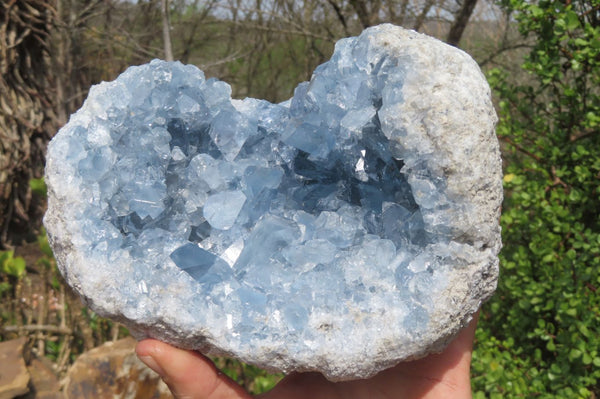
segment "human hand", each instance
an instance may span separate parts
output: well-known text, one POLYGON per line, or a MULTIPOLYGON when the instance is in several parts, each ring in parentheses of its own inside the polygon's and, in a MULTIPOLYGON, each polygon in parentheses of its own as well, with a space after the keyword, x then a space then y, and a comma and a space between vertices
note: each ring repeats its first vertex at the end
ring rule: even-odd
MULTIPOLYGON (((270 391, 258 396, 263 399, 322 399, 389 399, 393 398, 412 399, 442 398, 447 399, 471 399, 470 368, 472 348, 477 321, 477 314, 473 320, 442 353, 431 355, 418 360, 401 363, 368 379, 334 383, 327 380, 319 373, 293 373, 286 377, 270 391)), ((253 397, 216 368, 210 359, 196 352, 183 350, 153 339, 146 339, 137 344, 136 353, 145 364, 160 375, 177 399, 249 399, 253 397)))

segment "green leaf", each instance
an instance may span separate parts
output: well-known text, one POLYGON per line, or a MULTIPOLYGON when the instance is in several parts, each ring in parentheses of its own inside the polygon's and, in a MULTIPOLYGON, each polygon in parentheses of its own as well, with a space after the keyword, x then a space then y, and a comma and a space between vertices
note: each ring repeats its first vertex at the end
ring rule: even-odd
POLYGON ((11 261, 7 263, 6 270, 5 270, 8 275, 18 278, 22 277, 24 273, 26 268, 26 264, 24 259, 22 257, 12 258, 11 261))
POLYGON ((566 24, 567 29, 571 31, 576 29, 580 27, 580 23, 578 15, 574 12, 572 11, 568 11, 565 16, 566 24))
POLYGON ((45 198, 47 194, 47 187, 45 183, 44 178, 40 178, 38 179, 33 179, 29 180, 29 185, 33 193, 41 197, 45 198))
MULTIPOLYGON (((12 286, 11 285, 10 283, 6 282, 0 282, 0 295, 1 295, 5 292, 10 290, 12 286)), ((598 360, 600 360, 599 358, 598 360)))
POLYGON ((543 17, 544 13, 544 12, 541 8, 536 5, 531 5, 529 9, 534 18, 538 18, 543 17))
POLYGON ((581 333, 584 337, 589 338, 591 337, 591 334, 589 330, 586 325, 580 323, 579 325, 578 323, 578 328, 581 333))
POLYGON ((45 255, 51 258, 53 258, 53 252, 49 244, 47 236, 44 230, 41 235, 38 236, 38 244, 40 248, 40 249, 44 254, 45 255))
POLYGON ((592 358, 588 353, 584 353, 582 357, 582 362, 584 365, 588 365, 592 363, 592 358))
POLYGON ((590 392, 587 388, 583 387, 581 387, 578 392, 581 397, 586 398, 590 397, 590 392))
POLYGON ((577 359, 582 356, 582 352, 578 349, 571 349, 571 351, 569 353, 569 358, 572 360, 577 359))
POLYGON ((0 267, 2 267, 3 268, 5 263, 9 260, 13 258, 14 251, 0 251, 0 267))

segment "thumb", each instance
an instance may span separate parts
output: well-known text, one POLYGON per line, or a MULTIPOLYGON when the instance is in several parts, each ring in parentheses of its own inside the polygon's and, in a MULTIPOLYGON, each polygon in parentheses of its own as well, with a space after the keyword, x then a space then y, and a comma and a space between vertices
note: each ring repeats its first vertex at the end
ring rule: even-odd
POLYGON ((210 359, 196 352, 180 349, 159 341, 151 339, 146 339, 138 343, 136 347, 136 353, 140 360, 159 375, 168 386, 174 396, 178 399, 248 399, 251 398, 242 388, 217 369, 210 359))

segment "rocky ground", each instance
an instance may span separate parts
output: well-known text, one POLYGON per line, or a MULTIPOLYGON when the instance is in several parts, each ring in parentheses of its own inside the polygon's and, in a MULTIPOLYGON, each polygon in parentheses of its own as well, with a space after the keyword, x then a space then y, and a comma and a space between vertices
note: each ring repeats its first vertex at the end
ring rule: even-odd
POLYGON ((53 363, 45 357, 37 357, 33 353, 26 337, 0 342, 0 399, 18 399, 117 398, 164 399, 172 397, 166 385, 149 369, 139 361, 134 352, 135 340, 129 337, 113 342, 108 342, 81 355, 68 370, 63 378, 59 378, 53 363))

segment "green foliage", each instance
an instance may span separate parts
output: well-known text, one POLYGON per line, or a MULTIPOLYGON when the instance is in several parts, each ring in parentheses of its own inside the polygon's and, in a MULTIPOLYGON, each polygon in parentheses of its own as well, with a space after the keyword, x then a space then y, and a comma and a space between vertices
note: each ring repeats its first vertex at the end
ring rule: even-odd
POLYGON ((2 251, 0 254, 0 276, 3 275, 9 276, 15 278, 21 278, 25 273, 26 266, 25 261, 22 257, 14 257, 14 251, 2 251))
POLYGON ((29 180, 29 185, 32 191, 35 195, 37 195, 42 198, 46 198, 47 191, 47 187, 45 183, 44 178, 40 178, 38 179, 33 179, 29 180))
POLYGON ((45 228, 42 228, 42 232, 38 237, 37 241, 40 249, 44 256, 53 259, 54 257, 53 252, 49 244, 45 228))
POLYGON ((49 272, 48 278, 48 282, 51 287, 55 290, 59 291, 61 284, 61 279, 51 247, 50 247, 45 229, 42 227, 40 236, 38 234, 37 240, 42 256, 36 260, 36 264, 42 267, 49 272))
POLYGON ((226 375, 241 385, 252 394, 260 394, 268 391, 274 387, 282 378, 282 374, 271 374, 261 369, 230 358, 217 357, 213 359, 217 367, 226 375))
MULTIPOLYGON (((5 292, 10 290, 12 286, 9 282, 5 281, 1 281, 0 284, 0 296, 5 292)), ((1 316, 0 314, 0 319, 3 318, 8 318, 8 316, 5 316, 3 313, 1 316)))
POLYGON ((5 298, 11 298, 18 295, 18 288, 23 279, 26 274, 26 262, 21 256, 15 257, 14 255, 14 251, 0 251, 0 326, 6 320, 14 320, 14 314, 4 306, 8 302, 5 298))
POLYGON ((600 134, 598 127, 600 116, 600 1, 536 1, 510 0, 503 4, 512 9, 522 34, 531 36, 536 41, 522 67, 531 74, 531 81, 524 85, 513 85, 506 74, 499 70, 490 71, 489 80, 499 99, 500 122, 497 131, 502 142, 506 162, 504 211, 502 217, 504 249, 501 254, 501 276, 497 295, 486 307, 482 316, 473 366, 475 397, 534 397, 587 398, 600 396, 600 241, 600 134))

